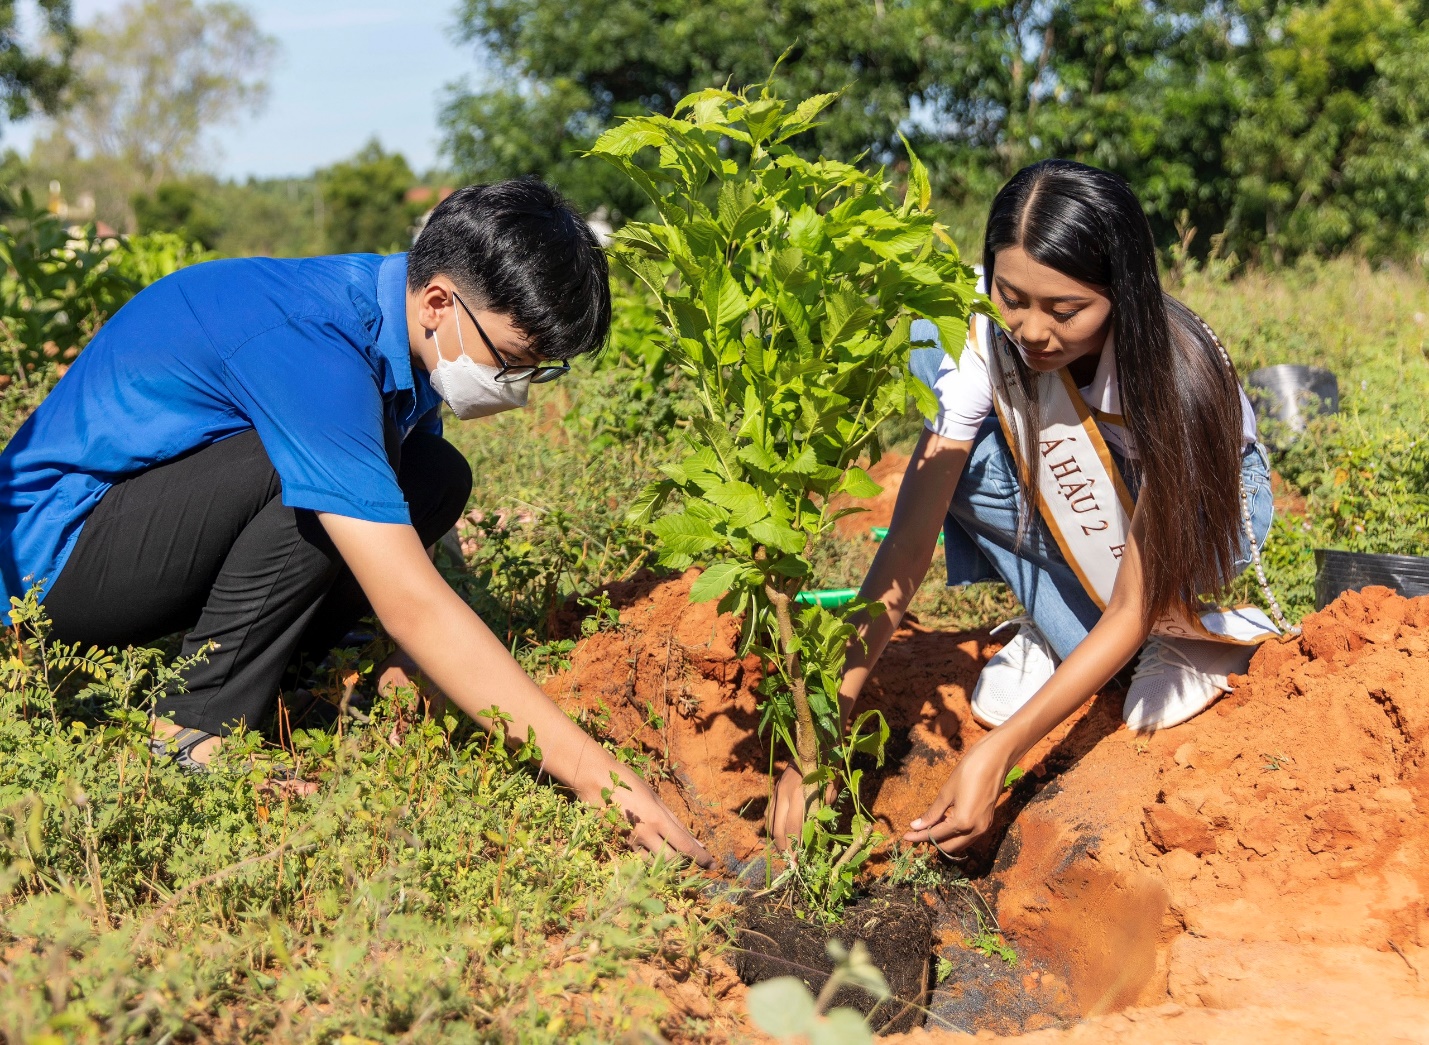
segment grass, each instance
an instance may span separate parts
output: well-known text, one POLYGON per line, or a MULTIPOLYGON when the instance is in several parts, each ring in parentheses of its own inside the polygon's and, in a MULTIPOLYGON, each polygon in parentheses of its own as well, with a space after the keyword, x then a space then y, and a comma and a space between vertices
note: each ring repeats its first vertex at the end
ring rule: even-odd
MULTIPOLYGON (((628 854, 601 810, 583 808, 465 720, 422 721, 408 699, 381 700, 340 733, 296 731, 279 749, 253 736, 233 748, 226 771, 194 778, 148 757, 144 703, 173 670, 159 655, 136 650, 76 657, 11 632, 0 643, 0 1038, 18 1041, 189 1041, 606 1040, 673 1029, 670 1003, 642 985, 641 968, 659 966, 697 982, 722 937, 713 910, 679 870, 628 854), (291 766, 321 787, 304 798, 265 785, 274 763, 291 766)), ((1219 330, 1243 370, 1274 362, 1314 362, 1339 372, 1345 408, 1275 460, 1306 504, 1305 517, 1281 518, 1266 554, 1273 582, 1294 615, 1309 607, 1315 544, 1429 550, 1422 496, 1429 487, 1419 434, 1429 409, 1428 284, 1420 276, 1343 262, 1220 283, 1196 273, 1178 291, 1219 330)), ((470 458, 477 480, 461 558, 438 556, 448 578, 534 672, 557 669, 570 648, 554 627, 575 594, 630 575, 648 562, 646 537, 623 524, 624 508, 669 452, 661 434, 680 414, 678 382, 651 382, 651 371, 580 366, 569 382, 533 391, 534 409, 471 424, 449 423, 448 435, 470 458)), ((938 558, 912 606, 926 625, 984 626, 1016 611, 1002 585, 947 590, 938 558)), ((869 539, 836 537, 817 557, 819 587, 857 586, 876 546, 869 539)), ((326 684, 335 691, 355 671, 359 692, 368 687, 361 660, 346 661, 326 684)), ((27 404, 12 390, 0 420, 12 432, 27 404)), ((897 450, 911 446, 917 423, 889 431, 897 450)), ((690 1023, 686 1037, 715 1032, 690 1023)))
POLYGON ((677 867, 627 853, 605 812, 580 806, 518 761, 499 740, 453 718, 423 720, 401 699, 378 701, 366 723, 334 733, 298 731, 277 751, 250 733, 227 746, 222 767, 206 775, 188 774, 148 753, 146 702, 173 677, 161 658, 144 652, 85 654, 8 638, 0 713, 0 1035, 8 1042, 205 1040, 224 1041, 599 1041, 658 1028, 669 1007, 632 974, 640 963, 692 974, 719 934, 706 905, 677 867), (321 785, 306 798, 267 782, 281 765, 321 785))

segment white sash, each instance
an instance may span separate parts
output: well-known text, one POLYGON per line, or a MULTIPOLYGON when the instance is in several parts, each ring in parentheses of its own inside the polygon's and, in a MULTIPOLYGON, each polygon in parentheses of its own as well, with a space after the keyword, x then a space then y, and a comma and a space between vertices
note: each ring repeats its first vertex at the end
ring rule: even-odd
MULTIPOLYGON (((1103 610, 1109 602, 1130 530, 1134 502, 1087 404, 1065 369, 1037 376, 1041 424, 1037 445, 1038 509, 1051 534, 1090 598, 1103 610)), ((1253 606, 1219 607, 1209 605, 1193 618, 1176 612, 1159 620, 1151 630, 1156 634, 1253 646, 1280 633, 1265 613, 1253 606)), ((1024 445, 1016 428, 1017 415, 994 380, 995 411, 1020 470, 1024 445)), ((979 351, 990 364, 992 351, 1011 352, 1009 347, 990 344, 992 323, 979 316, 972 325, 967 351, 979 351)))

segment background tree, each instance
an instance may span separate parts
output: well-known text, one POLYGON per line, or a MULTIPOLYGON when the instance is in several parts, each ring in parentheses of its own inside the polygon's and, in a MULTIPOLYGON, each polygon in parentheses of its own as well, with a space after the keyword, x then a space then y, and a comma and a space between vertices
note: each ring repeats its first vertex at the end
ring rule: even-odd
POLYGON ((403 250, 411 243, 413 225, 425 207, 406 201, 407 191, 417 184, 417 179, 401 153, 386 153, 374 138, 352 158, 319 171, 317 177, 323 203, 322 235, 325 250, 336 253, 369 251, 387 253, 403 250))
POLYGON ((223 218, 215 208, 209 195, 202 186, 186 181, 161 184, 152 196, 138 195, 133 202, 137 228, 139 233, 162 232, 173 232, 210 250, 218 243, 224 230, 223 218))
POLYGON ((30 6, 38 16, 43 35, 39 50, 27 45, 21 37, 20 13, 22 5, 15 0, 0 0, 0 98, 6 116, 12 121, 22 119, 37 110, 44 112, 53 111, 71 75, 70 60, 76 45, 76 35, 73 27, 71 0, 35 0, 30 6))
POLYGON ((246 8, 231 2, 198 3, 193 0, 138 0, 82 29, 74 57, 75 79, 62 97, 69 105, 56 119, 49 137, 36 143, 30 163, 42 176, 57 177, 68 186, 83 182, 97 198, 100 215, 123 227, 134 227, 129 203, 136 193, 152 194, 160 184, 200 170, 207 159, 205 132, 261 108, 267 93, 266 78, 276 53, 276 42, 261 32, 246 8))
POLYGON ((595 137, 622 117, 669 107, 684 92, 728 82, 737 87, 761 81, 784 48, 793 48, 773 82, 792 97, 849 86, 839 106, 803 149, 849 161, 864 152, 872 164, 898 158, 900 128, 925 159, 940 197, 967 212, 962 239, 975 239, 983 209, 998 185, 1023 164, 1052 155, 1077 159, 1125 174, 1145 203, 1163 247, 1192 225, 1199 230, 1193 249, 1205 253, 1216 236, 1223 251, 1283 260, 1307 251, 1407 256, 1429 231, 1429 3, 1424 0, 1144 0, 942 0, 699 0, 678 4, 664 1, 463 0, 458 23, 464 36, 498 58, 502 72, 487 89, 454 88, 443 114, 447 151, 463 177, 478 181, 533 172, 554 181, 589 210, 603 203, 627 217, 644 205, 623 185, 577 159, 595 137))
POLYGON ((1398 0, 1329 0, 1320 4, 1285 5, 1247 42, 1237 73, 1246 100, 1227 142, 1228 166, 1235 185, 1227 204, 1231 242, 1245 252, 1268 253, 1274 262, 1307 252, 1328 255, 1354 248, 1373 255, 1406 255, 1429 233, 1429 3, 1398 0))
POLYGON ((881 162, 898 153, 897 135, 920 96, 934 88, 933 74, 953 38, 947 24, 963 16, 961 6, 932 0, 613 0, 463 0, 458 15, 459 33, 497 59, 501 70, 488 88, 454 87, 442 116, 450 156, 463 177, 474 182, 534 173, 552 180, 588 210, 604 203, 627 215, 645 206, 625 182, 577 158, 619 117, 670 111, 677 100, 693 90, 730 83, 737 87, 765 81, 781 52, 793 48, 771 85, 791 98, 842 90, 841 100, 801 148, 808 153, 850 158, 868 149, 881 162))

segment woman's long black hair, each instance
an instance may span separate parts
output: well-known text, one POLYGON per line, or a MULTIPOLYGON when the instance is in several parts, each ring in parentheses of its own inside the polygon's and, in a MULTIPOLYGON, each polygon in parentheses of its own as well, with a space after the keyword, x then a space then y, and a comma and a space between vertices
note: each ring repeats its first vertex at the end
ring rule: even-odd
MULTIPOLYGON (((1162 290, 1151 231, 1142 207, 1126 181, 1115 174, 1071 161, 1047 160, 1023 168, 1000 190, 992 205, 985 236, 984 267, 990 293, 997 252, 1017 245, 1033 259, 1072 278, 1104 289, 1111 299, 1116 369, 1131 455, 1127 466, 1139 469, 1138 509, 1144 518, 1144 608, 1150 623, 1174 608, 1193 612, 1201 596, 1221 590, 1232 578, 1240 541, 1240 470, 1243 445, 1241 408, 1237 379, 1210 332, 1193 312, 1162 290)), ((1026 419, 1020 438, 1024 462, 1034 462, 1040 421, 1036 375, 1015 351, 1008 366, 996 351, 989 361, 1015 409, 1026 419)), ((1036 502, 1036 472, 1020 468, 1024 533, 1036 502)))

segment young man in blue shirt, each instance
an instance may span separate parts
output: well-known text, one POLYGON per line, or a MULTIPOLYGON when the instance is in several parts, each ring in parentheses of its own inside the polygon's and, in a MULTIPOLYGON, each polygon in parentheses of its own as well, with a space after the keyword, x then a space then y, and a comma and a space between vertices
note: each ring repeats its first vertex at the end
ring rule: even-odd
POLYGON ((0 455, 0 572, 8 596, 21 596, 37 582, 58 640, 103 646, 142 643, 183 630, 185 655, 216 642, 216 648, 187 675, 187 692, 167 695, 157 707, 186 763, 202 764, 241 721, 256 727, 271 713, 285 667, 303 653, 319 658, 364 616, 375 613, 394 640, 452 701, 473 717, 495 706, 509 716, 512 737, 534 730, 549 773, 595 804, 615 773, 626 783, 613 797, 626 811, 636 843, 655 850, 665 845, 706 864, 710 857, 642 781, 575 726, 521 670, 504 647, 442 579, 426 553, 463 513, 473 480, 465 459, 441 437, 441 402, 465 420, 524 405, 530 385, 561 377, 573 357, 599 347, 608 335, 610 304, 606 258, 583 220, 548 187, 526 179, 459 190, 437 207, 408 255, 215 261, 181 271, 147 288, 113 317, 0 455))

